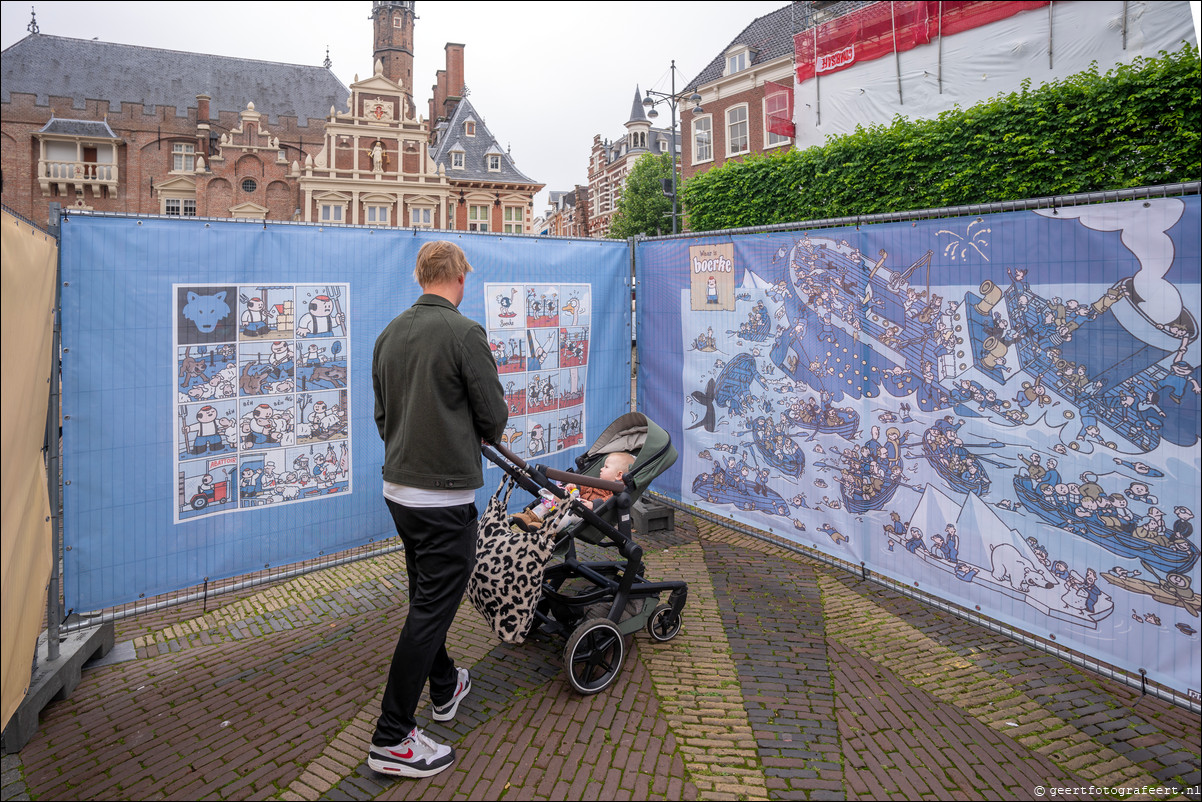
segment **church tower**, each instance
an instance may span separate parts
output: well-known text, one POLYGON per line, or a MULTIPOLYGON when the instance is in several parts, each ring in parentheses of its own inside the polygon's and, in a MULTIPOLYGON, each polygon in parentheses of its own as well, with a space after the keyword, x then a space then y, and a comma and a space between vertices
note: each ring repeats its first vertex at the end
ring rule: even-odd
POLYGON ((383 75, 404 89, 407 109, 411 111, 415 108, 413 102, 414 24, 416 19, 415 0, 404 0, 397 2, 386 0, 373 0, 373 62, 379 60, 383 65, 383 75))

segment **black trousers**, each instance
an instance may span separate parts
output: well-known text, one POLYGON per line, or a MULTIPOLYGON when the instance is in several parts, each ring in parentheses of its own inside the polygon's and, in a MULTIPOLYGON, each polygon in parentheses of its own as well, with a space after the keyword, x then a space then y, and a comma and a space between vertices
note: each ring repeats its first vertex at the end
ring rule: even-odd
POLYGON ((404 544, 409 586, 409 611, 396 645, 382 702, 382 710, 372 742, 380 746, 398 744, 416 726, 415 713, 424 686, 429 682, 431 700, 436 704, 443 704, 453 696, 457 683, 457 668, 445 649, 445 639, 465 592, 475 560, 477 536, 477 509, 475 503, 445 508, 409 508, 386 499, 398 533, 404 544))

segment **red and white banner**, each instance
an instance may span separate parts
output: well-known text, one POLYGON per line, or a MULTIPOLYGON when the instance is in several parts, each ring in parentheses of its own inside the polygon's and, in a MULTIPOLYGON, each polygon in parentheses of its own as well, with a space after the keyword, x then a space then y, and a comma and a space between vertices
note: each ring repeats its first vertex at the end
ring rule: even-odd
POLYGON ((795 64, 797 81, 804 82, 817 76, 845 69, 856 63, 873 60, 895 52, 902 52, 927 43, 940 34, 946 36, 979 27, 1014 15, 1020 12, 1048 5, 1047 0, 944 0, 893 0, 874 3, 826 22, 795 35, 795 64))

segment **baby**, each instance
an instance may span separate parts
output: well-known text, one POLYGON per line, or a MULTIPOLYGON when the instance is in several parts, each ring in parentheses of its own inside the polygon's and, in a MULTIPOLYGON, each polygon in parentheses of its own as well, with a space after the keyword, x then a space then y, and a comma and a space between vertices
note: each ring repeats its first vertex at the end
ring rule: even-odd
MULTIPOLYGON (((529 509, 516 514, 510 518, 510 524, 526 532, 536 532, 542 525, 545 518, 557 505, 560 500, 555 498, 544 498, 540 503, 529 509)), ((634 455, 626 452, 615 452, 606 456, 598 478, 612 482, 622 482, 625 473, 635 461, 634 455)), ((603 502, 614 494, 610 491, 585 485, 579 492, 579 499, 590 509, 603 502)))

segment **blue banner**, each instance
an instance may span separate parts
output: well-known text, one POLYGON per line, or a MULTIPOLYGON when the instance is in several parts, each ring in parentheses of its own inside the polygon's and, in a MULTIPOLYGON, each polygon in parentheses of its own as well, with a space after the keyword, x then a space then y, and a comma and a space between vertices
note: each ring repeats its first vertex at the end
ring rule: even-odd
POLYGON ((1150 678, 1198 698, 1200 661, 1198 536, 1192 522, 1199 509, 1201 348, 1198 340, 1200 239, 1198 196, 968 217, 802 231, 640 242, 636 252, 639 337, 656 347, 639 349, 639 408, 672 434, 682 458, 656 485, 670 496, 849 561, 1133 672, 1145 669, 1150 678))
MULTIPOLYGON (((622 242, 542 239, 445 232, 82 215, 66 217, 62 227, 64 510, 64 589, 68 609, 89 611, 215 580, 304 560, 391 537, 395 532, 381 495, 382 446, 373 420, 372 347, 382 328, 419 296, 412 272, 418 248, 428 240, 450 238, 462 247, 474 268, 460 311, 487 327, 512 412, 505 438, 512 450, 563 468, 630 404, 629 248, 622 242)), ((503 477, 488 462, 479 507, 503 477)))

